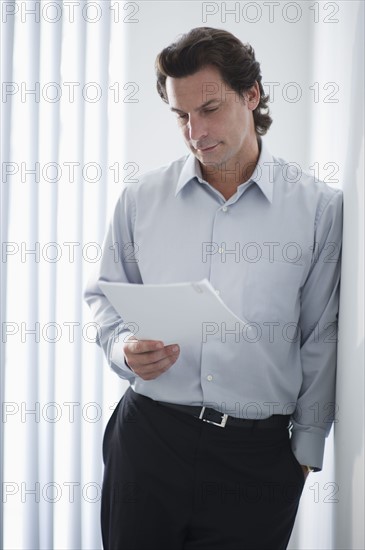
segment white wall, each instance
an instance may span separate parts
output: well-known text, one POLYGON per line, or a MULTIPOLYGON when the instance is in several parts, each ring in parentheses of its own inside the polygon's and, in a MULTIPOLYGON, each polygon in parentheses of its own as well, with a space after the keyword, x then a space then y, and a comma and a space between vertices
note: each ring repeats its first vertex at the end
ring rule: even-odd
POLYGON ((364 524, 365 511, 364 500, 364 436, 365 432, 364 419, 364 97, 364 1, 342 3, 344 26, 343 32, 339 34, 338 41, 332 41, 332 64, 337 70, 339 81, 343 91, 341 108, 336 119, 336 138, 334 143, 329 142, 333 147, 342 168, 342 184, 345 196, 344 211, 344 245, 340 310, 339 363, 337 383, 337 401, 339 408, 339 421, 336 425, 335 434, 335 476, 339 489, 339 501, 335 510, 334 547, 340 549, 365 549, 364 524))
MULTIPOLYGON (((244 42, 251 43, 261 64, 264 83, 277 82, 271 109, 274 122, 265 140, 273 154, 298 163, 306 170, 318 163, 320 177, 335 187, 343 187, 345 194, 345 220, 342 291, 341 298, 338 389, 339 421, 328 439, 323 472, 310 476, 305 488, 289 548, 298 549, 365 548, 363 529, 364 504, 363 325, 362 311, 363 297, 362 279, 363 221, 363 166, 359 160, 364 149, 362 120, 363 88, 363 1, 341 2, 280 2, 273 12, 261 2, 137 2, 138 11, 131 16, 136 22, 114 28, 114 44, 124 42, 126 55, 114 72, 122 71, 122 83, 136 83, 126 88, 126 93, 138 88, 136 103, 123 103, 114 124, 120 124, 121 140, 120 161, 137 163, 139 172, 165 164, 187 152, 173 115, 159 97, 155 89, 154 63, 157 53, 179 35, 197 26, 210 26, 230 30, 244 42), (301 89, 300 101, 293 101, 295 91, 301 89), (238 7, 237 12, 224 16, 224 12, 238 7), (203 13, 215 12, 204 19, 203 13)), ((114 187, 114 196, 120 192, 114 187)))
POLYGON ((311 25, 311 82, 319 82, 320 101, 312 103, 309 113, 310 129, 306 128, 307 139, 309 143, 309 164, 318 163, 321 178, 326 180, 331 186, 343 188, 344 194, 344 230, 338 359, 337 393, 336 400, 338 409, 336 425, 327 442, 323 472, 311 476, 302 499, 294 535, 297 548, 314 549, 365 549, 363 520, 364 516, 364 322, 363 310, 364 298, 363 286, 364 276, 363 260, 364 242, 364 164, 364 3, 360 1, 342 1, 328 4, 327 18, 339 20, 332 24, 320 19, 315 25, 311 25), (336 89, 336 94, 329 96, 336 89))

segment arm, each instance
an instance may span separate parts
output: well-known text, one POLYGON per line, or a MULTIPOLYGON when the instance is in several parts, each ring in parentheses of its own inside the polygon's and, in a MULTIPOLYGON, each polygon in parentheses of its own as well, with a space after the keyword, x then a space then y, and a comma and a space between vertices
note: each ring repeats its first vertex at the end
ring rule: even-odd
POLYGON ((142 279, 139 271, 137 254, 138 244, 134 242, 133 227, 133 221, 135 217, 135 208, 134 201, 128 200, 127 189, 125 187, 117 203, 103 244, 101 261, 96 270, 90 277, 84 292, 84 298, 91 309, 95 320, 98 325, 98 332, 96 342, 103 350, 110 366, 119 376, 132 382, 137 376, 145 380, 152 380, 166 371, 176 362, 180 351, 178 346, 174 345, 164 346, 162 342, 146 340, 137 340, 103 293, 98 285, 99 281, 110 281, 142 284, 142 279))
POLYGON ((103 350, 109 365, 121 378, 133 380, 136 376, 126 364, 122 347, 124 342, 132 334, 121 318, 102 292, 98 284, 99 281, 107 281, 131 283, 142 283, 141 277, 138 266, 138 257, 135 252, 137 248, 133 235, 133 222, 135 215, 135 204, 128 196, 126 186, 122 192, 116 205, 102 247, 102 255, 100 263, 96 266, 96 270, 91 274, 84 290, 84 299, 91 309, 95 321, 98 325, 98 332, 96 342, 103 350))
POLYGON ((337 332, 340 278, 340 260, 342 237, 342 192, 337 190, 330 198, 320 214, 315 231, 315 249, 313 254, 312 263, 307 279, 302 289, 301 304, 301 312, 299 322, 301 333, 301 357, 303 380, 297 403, 296 410, 292 417, 293 429, 291 442, 293 451, 300 464, 312 466, 316 470, 322 469, 325 440, 329 433, 336 412, 335 397, 335 387, 337 343, 337 332))

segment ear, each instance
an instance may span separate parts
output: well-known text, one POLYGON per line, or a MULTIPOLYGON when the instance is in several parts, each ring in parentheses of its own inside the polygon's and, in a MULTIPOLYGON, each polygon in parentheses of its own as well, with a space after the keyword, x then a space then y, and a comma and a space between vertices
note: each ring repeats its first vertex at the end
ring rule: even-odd
POLYGON ((260 101, 260 93, 259 86, 257 81, 255 81, 255 83, 246 93, 246 97, 247 105, 248 109, 252 111, 256 109, 260 101))

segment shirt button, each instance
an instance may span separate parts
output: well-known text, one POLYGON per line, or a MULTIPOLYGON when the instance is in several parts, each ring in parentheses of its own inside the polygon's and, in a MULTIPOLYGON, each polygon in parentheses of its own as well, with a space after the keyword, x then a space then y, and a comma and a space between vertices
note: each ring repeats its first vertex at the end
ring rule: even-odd
POLYGON ((213 376, 212 375, 208 375, 207 378, 208 381, 212 381, 213 380, 213 376))
POLYGON ((227 212, 228 208, 225 206, 223 206, 222 209, 223 212, 227 212))
POLYGON ((220 291, 217 289, 215 289, 215 293, 219 296, 220 295, 220 291))

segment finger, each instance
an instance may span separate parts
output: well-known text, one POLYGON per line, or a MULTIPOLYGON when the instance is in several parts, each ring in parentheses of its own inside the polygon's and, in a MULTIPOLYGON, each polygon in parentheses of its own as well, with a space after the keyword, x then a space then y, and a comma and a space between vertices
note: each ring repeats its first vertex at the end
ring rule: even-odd
POLYGON ((160 350, 164 348, 164 344, 160 341, 150 340, 140 340, 138 341, 127 341, 124 346, 124 349, 131 353, 136 354, 145 353, 151 351, 160 350))
POLYGON ((152 379, 156 378, 166 371, 176 362, 178 356, 178 352, 156 363, 152 364, 135 367, 133 369, 140 377, 146 380, 152 379))
POLYGON ((175 344, 164 347, 162 350, 144 352, 146 353, 134 354, 128 355, 134 363, 142 366, 151 364, 155 364, 169 356, 179 354, 180 350, 179 346, 175 344))

